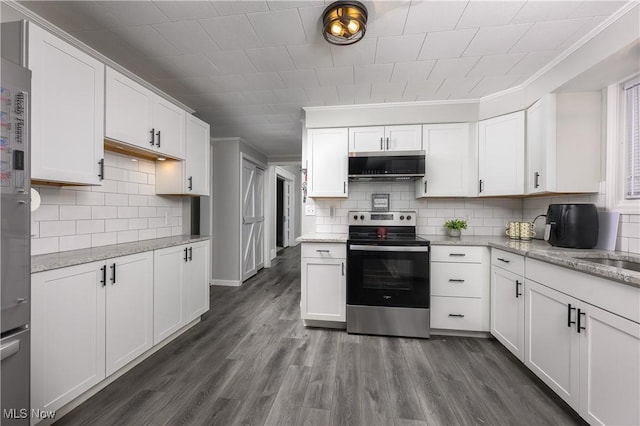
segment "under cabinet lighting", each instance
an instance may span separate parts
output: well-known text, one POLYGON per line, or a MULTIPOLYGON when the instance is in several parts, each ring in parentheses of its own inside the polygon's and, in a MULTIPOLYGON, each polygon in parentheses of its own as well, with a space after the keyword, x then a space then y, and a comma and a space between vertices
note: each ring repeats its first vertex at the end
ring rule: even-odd
POLYGON ((167 159, 164 157, 157 157, 157 160, 160 161, 164 161, 167 159))

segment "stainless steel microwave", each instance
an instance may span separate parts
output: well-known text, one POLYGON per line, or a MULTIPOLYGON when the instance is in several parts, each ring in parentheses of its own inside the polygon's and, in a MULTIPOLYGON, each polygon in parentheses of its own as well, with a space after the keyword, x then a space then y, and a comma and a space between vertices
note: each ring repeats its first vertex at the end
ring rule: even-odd
POLYGON ((392 181, 409 181, 424 177, 425 173, 426 151, 383 151, 381 152, 349 152, 348 172, 349 180, 356 181, 385 180, 392 181))

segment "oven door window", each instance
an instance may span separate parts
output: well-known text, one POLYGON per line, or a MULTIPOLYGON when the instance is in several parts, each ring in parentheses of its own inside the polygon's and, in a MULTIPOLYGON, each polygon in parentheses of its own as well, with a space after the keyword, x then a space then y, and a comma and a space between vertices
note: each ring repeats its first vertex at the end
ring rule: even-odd
POLYGON ((347 293, 347 300, 349 304, 378 306, 429 307, 429 260, 428 253, 422 252, 389 252, 367 251, 349 251, 348 258, 347 293))

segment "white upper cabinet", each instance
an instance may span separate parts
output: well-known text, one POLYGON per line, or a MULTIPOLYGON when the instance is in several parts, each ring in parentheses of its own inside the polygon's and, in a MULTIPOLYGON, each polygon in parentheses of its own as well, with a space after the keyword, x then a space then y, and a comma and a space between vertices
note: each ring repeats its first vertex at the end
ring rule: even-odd
POLYGON ((349 128, 349 152, 355 152, 395 151, 409 151, 422 149, 422 130, 420 125, 400 125, 394 126, 359 127, 349 128))
POLYGON ((178 159, 184 159, 185 132, 184 131, 186 115, 185 111, 157 95, 136 82, 112 69, 107 68, 106 77, 105 138, 120 142, 158 154, 178 159))
POLYGON ((345 127, 335 129, 309 129, 307 143, 308 171, 308 179, 309 183, 308 192, 308 197, 337 197, 344 198, 348 197, 347 185, 348 173, 348 131, 345 127))
POLYGON ((523 110, 513 113, 481 121, 478 127, 478 165, 479 183, 478 192, 479 196, 520 195, 524 193, 525 163, 524 155, 525 147, 525 114, 523 110))
POLYGON ((104 65, 90 56, 30 22, 28 28, 29 36, 28 68, 32 71, 31 113, 32 149, 32 180, 89 185, 100 185, 101 163, 103 156, 104 118, 104 65))
POLYGON ((475 129, 475 124, 465 123, 457 123, 453 124, 438 124, 424 125, 422 130, 424 151, 426 151, 426 168, 425 177, 416 181, 416 197, 437 197, 470 196, 475 189, 475 140, 470 136, 475 129))
POLYGON ((526 192, 530 194, 548 192, 599 192, 600 168, 602 104, 600 92, 580 92, 576 93, 550 94, 543 97, 527 110, 527 132, 526 149, 527 157, 526 192))
POLYGON ((164 194, 209 195, 210 187, 210 128, 207 123, 191 115, 186 116, 186 144, 185 161, 166 160, 156 162, 156 194, 164 194))

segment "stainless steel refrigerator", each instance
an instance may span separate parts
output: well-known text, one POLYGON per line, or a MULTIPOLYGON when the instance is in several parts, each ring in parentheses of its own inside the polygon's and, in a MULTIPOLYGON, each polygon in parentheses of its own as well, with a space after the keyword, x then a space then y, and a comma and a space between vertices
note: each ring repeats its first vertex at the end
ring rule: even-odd
POLYGON ((29 425, 30 381, 30 189, 30 100, 31 71, 5 59, 3 48, 0 72, 1 86, 0 185, 1 192, 0 205, 0 257, 1 293, 0 298, 1 312, 0 325, 1 391, 0 396, 1 404, 0 425, 29 425))

